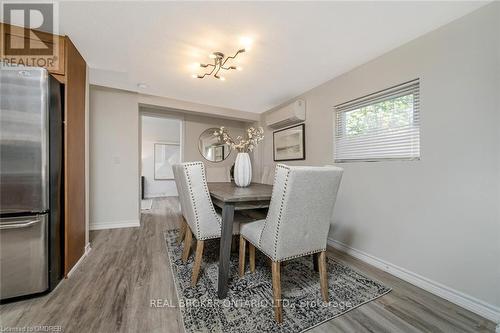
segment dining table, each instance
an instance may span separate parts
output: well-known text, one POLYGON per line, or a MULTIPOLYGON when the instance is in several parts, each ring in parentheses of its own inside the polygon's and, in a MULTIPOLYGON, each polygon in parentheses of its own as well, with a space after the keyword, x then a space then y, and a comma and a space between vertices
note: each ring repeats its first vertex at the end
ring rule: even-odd
POLYGON ((272 186, 267 184, 253 183, 246 187, 238 187, 232 182, 208 182, 208 187, 211 198, 214 205, 220 207, 222 212, 219 264, 218 279, 218 298, 222 299, 226 297, 228 292, 228 282, 230 270, 230 257, 234 216, 235 211, 264 208, 269 207, 272 193, 272 186))

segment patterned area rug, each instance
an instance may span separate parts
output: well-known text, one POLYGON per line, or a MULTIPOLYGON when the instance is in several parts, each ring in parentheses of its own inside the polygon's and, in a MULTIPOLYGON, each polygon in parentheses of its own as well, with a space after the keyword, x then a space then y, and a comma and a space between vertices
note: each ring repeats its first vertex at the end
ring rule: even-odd
POLYGON ((176 285, 179 303, 174 305, 180 307, 186 332, 230 332, 234 333, 289 332, 303 332, 390 292, 389 288, 332 259, 328 260, 329 291, 330 303, 323 303, 320 292, 319 274, 313 270, 311 257, 307 256, 286 262, 281 271, 281 284, 283 303, 283 324, 277 324, 274 319, 272 304, 272 281, 269 261, 256 250, 256 273, 249 272, 247 257, 247 272, 243 278, 238 278, 238 253, 231 253, 231 274, 229 282, 230 287, 227 299, 219 300, 217 296, 219 239, 205 241, 202 267, 197 285, 193 288, 190 284, 194 257, 192 252, 187 264, 183 264, 181 259, 182 247, 176 240, 178 230, 172 230, 165 233, 169 258, 176 285))

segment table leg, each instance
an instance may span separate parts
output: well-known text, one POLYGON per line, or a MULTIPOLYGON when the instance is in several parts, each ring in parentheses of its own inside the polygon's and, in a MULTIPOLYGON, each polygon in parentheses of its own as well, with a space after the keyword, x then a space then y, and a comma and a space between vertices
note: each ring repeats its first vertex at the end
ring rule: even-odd
POLYGON ((218 295, 219 299, 225 298, 227 296, 228 288, 228 283, 230 259, 230 254, 232 238, 232 234, 234 215, 234 204, 230 203, 225 203, 223 207, 222 216, 222 220, 220 246, 219 266, 218 287, 218 295))

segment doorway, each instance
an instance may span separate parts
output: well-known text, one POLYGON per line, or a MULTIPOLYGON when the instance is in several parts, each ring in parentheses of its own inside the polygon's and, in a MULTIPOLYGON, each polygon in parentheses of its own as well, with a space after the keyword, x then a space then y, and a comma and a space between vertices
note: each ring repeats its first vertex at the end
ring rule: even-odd
POLYGON ((141 113, 140 117, 141 127, 141 141, 140 145, 141 149, 141 210, 146 210, 151 209, 153 198, 173 196, 178 196, 172 169, 173 164, 181 162, 183 153, 182 140, 182 133, 183 123, 182 119, 169 117, 166 116, 141 113))

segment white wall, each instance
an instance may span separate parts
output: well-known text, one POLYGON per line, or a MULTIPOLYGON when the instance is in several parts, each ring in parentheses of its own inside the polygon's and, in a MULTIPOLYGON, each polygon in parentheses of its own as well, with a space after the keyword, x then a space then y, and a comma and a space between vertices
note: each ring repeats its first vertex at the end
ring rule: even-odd
POLYGON ((221 162, 214 163, 207 160, 200 154, 198 147, 199 137, 206 129, 213 128, 217 128, 223 126, 227 128, 230 134, 234 137, 244 134, 244 130, 250 125, 250 123, 217 117, 213 117, 202 115, 197 115, 176 110, 141 107, 141 112, 151 115, 177 117, 183 121, 183 161, 203 161, 207 167, 231 167, 234 163, 236 156, 236 152, 232 151, 227 159, 221 162))
POLYGON ((186 143, 184 146, 184 161, 203 161, 206 167, 231 167, 234 163, 236 158, 237 152, 233 150, 228 157, 223 161, 214 163, 205 159, 200 152, 198 146, 200 135, 206 130, 210 128, 218 128, 222 126, 226 127, 231 136, 236 137, 244 134, 244 129, 246 128, 246 124, 242 122, 217 118, 206 117, 187 115, 184 116, 185 125, 185 130, 184 139, 186 143))
POLYGON ((141 154, 142 156, 142 163, 141 172, 145 179, 145 183, 144 190, 146 198, 169 196, 178 196, 174 180, 155 180, 154 175, 154 143, 181 143, 181 130, 182 122, 180 119, 141 115, 142 146, 141 154))
POLYGON ((90 229, 97 229, 134 226, 139 226, 139 116, 137 98, 137 94, 124 91, 91 86, 90 95, 90 229))
MULTIPOLYGON (((413 41, 299 96, 307 102, 306 139, 306 160, 288 164, 316 165, 333 164, 333 106, 370 93, 416 78, 421 79, 421 160, 408 162, 344 163, 340 165, 345 171, 334 214, 334 221, 330 233, 336 245, 355 250, 379 261, 404 270, 429 289, 435 288, 445 296, 492 319, 500 314, 500 133, 500 112, 499 108, 500 82, 500 3, 497 2, 413 41)), ((267 130, 263 148, 261 165, 272 165, 272 132, 267 130)))
MULTIPOLYGON (((140 140, 139 107, 144 112, 163 115, 171 114, 176 115, 184 120, 183 143, 184 150, 183 155, 185 161, 198 161, 203 160, 207 166, 228 166, 234 163, 236 153, 232 152, 228 159, 220 163, 212 163, 204 160, 198 150, 198 137, 204 129, 212 127, 225 126, 235 135, 242 135, 246 122, 220 118, 229 111, 225 109, 185 102, 180 103, 174 100, 157 97, 146 96, 132 92, 96 86, 90 86, 90 171, 89 217, 91 230, 124 227, 138 226, 140 217, 140 149, 139 144, 140 140), (169 109, 170 113, 165 111, 170 105, 187 107, 188 111, 175 110, 169 109), (159 104, 149 109, 143 107, 140 101, 159 104), (207 112, 214 112, 219 118, 207 116, 207 112)), ((237 117, 247 117, 249 113, 241 112, 236 112, 237 117)))
POLYGON ((184 101, 163 97, 142 94, 138 94, 138 98, 139 104, 147 108, 154 108, 176 110, 181 111, 186 114, 200 115, 204 114, 210 117, 222 118, 239 121, 250 122, 259 121, 260 115, 256 113, 208 105, 184 101))

